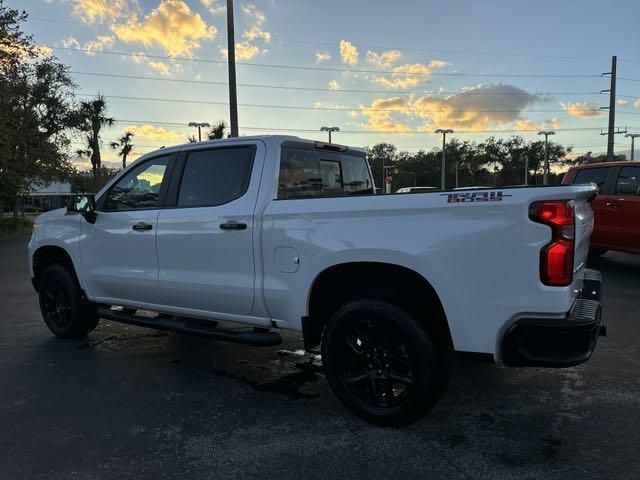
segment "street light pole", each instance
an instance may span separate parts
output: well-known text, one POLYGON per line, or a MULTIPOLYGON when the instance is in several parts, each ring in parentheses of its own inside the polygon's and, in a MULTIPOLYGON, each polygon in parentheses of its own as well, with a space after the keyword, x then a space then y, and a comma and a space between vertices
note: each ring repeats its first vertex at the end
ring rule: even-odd
POLYGON ((630 160, 633 161, 634 159, 634 139, 640 137, 640 134, 638 133, 629 133, 624 136, 631 138, 631 151, 630 160))
POLYGON ((320 130, 320 131, 324 131, 328 132, 328 135, 329 143, 332 143, 332 132, 339 132, 340 130, 340 128, 336 126, 326 127, 328 126, 322 126, 320 130))
POLYGON ((233 4, 233 0, 227 0, 227 20, 228 54, 229 95, 230 121, 230 137, 236 137, 239 135, 238 122, 237 99, 236 79, 235 56, 235 38, 234 27, 233 4))
POLYGON ((442 134, 442 148, 441 171, 441 190, 444 191, 446 182, 445 175, 445 162, 446 156, 445 152, 446 140, 446 135, 449 133, 454 133, 454 130, 450 129, 438 129, 434 132, 442 134))
POLYGON ((528 155, 524 155, 525 162, 524 175, 524 185, 527 186, 528 184, 528 167, 529 169, 528 155))
POLYGON ((538 131, 538 135, 545 135, 544 156, 543 179, 543 185, 547 185, 548 183, 549 166, 548 155, 548 136, 555 135, 555 131, 547 130, 549 131, 538 131))
POLYGON ((210 124, 206 122, 191 122, 187 125, 190 127, 197 127, 198 129, 198 142, 202 141, 201 138, 201 128, 204 127, 210 127, 210 124))

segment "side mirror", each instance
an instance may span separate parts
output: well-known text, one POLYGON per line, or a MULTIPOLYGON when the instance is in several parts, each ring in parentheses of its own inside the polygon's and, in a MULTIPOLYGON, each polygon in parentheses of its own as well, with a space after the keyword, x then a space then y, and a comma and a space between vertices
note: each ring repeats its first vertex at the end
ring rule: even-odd
POLYGON ((67 209, 67 213, 70 214, 78 213, 82 215, 88 223, 95 223, 97 214, 95 211, 95 196, 92 194, 81 194, 79 195, 72 195, 68 198, 67 209))

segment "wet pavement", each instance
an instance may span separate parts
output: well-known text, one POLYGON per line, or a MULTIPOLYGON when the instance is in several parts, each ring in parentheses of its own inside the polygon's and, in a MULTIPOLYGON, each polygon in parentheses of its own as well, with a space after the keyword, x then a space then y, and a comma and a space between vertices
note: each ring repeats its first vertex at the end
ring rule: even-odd
POLYGON ((456 362, 448 392, 429 416, 410 426, 397 429, 372 426, 351 415, 331 393, 316 355, 303 355, 300 338, 289 334, 279 348, 254 348, 164 333, 105 321, 86 340, 68 341, 53 338, 42 322, 26 268, 26 237, 0 238, 0 479, 244 478, 393 478, 501 479, 640 478, 640 257, 610 252, 593 265, 604 273, 605 317, 609 336, 601 340, 590 363, 564 370, 511 369, 488 364, 456 362))

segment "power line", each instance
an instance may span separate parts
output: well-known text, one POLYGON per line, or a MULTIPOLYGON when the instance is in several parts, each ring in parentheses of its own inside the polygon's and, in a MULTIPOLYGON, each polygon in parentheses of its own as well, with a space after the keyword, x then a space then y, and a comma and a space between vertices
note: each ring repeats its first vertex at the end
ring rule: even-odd
MULTIPOLYGON (((410 131, 378 130, 341 130, 339 134, 398 134, 402 135, 406 134, 415 135, 430 135, 434 132, 428 131, 410 131)), ((240 129, 250 131, 285 132, 296 132, 319 133, 318 128, 297 128, 240 126, 240 129)), ((187 128, 187 122, 166 122, 151 120, 118 119, 114 122, 118 124, 145 124, 172 127, 180 127, 187 128)), ((540 129, 486 129, 484 130, 456 130, 456 134, 505 133, 515 133, 538 132, 540 129)), ((556 128, 555 131, 600 131, 601 127, 568 127, 566 128, 556 128)), ((637 127, 628 127, 632 129, 637 127)))
MULTIPOLYGON (((272 64, 245 62, 237 62, 236 65, 243 66, 286 69, 312 71, 348 72, 357 73, 372 73, 386 75, 407 75, 451 77, 475 77, 498 78, 601 78, 600 75, 590 74, 499 74, 477 73, 447 72, 432 72, 427 73, 419 72, 396 72, 387 70, 353 69, 333 67, 306 66, 278 64, 272 64)), ((196 58, 156 55, 141 53, 106 50, 93 50, 84 48, 48 46, 48 47, 55 50, 88 52, 94 54, 100 54, 139 57, 177 61, 200 62, 216 64, 226 64, 227 60, 220 60, 196 58)))
MULTIPOLYGON (((408 46, 394 46, 362 43, 356 40, 352 40, 359 48, 368 49, 393 50, 414 51, 428 53, 435 53, 496 56, 550 59, 569 60, 608 60, 608 57, 595 57, 563 55, 550 55, 528 54, 509 52, 474 50, 431 49, 408 46)), ((281 41, 293 44, 309 45, 311 46, 318 45, 335 47, 340 43, 337 41, 317 41, 313 42, 285 37, 280 37, 281 41)), ((86 25, 86 23, 78 20, 43 18, 30 16, 28 20, 49 23, 60 23, 86 25)), ((114 24, 96 22, 92 22, 92 26, 99 26, 110 27, 114 24)), ((640 60, 632 59, 623 59, 618 61, 633 63, 640 63, 640 60)))
MULTIPOLYGON (((505 109, 496 109, 478 110, 464 109, 460 110, 444 109, 418 109, 414 108, 398 109, 383 109, 363 107, 354 107, 340 106, 336 107, 328 106, 317 106, 313 107, 307 106, 283 105, 255 104, 239 103, 238 106, 249 108, 288 109, 294 110, 319 111, 339 111, 348 112, 353 111, 370 112, 433 113, 440 113, 444 112, 449 113, 561 113, 567 111, 563 109, 533 110, 505 109)), ((106 95, 102 94, 103 97, 114 99, 129 100, 150 101, 172 103, 227 106, 229 102, 163 98, 145 97, 114 95, 106 95)), ((598 113, 599 109, 581 109, 580 112, 598 113)), ((98 94, 89 94, 81 93, 77 96, 90 97, 94 97, 98 94)), ((640 113, 630 112, 619 112, 630 115, 640 115, 640 113)))
MULTIPOLYGON (((250 84, 238 83, 238 87, 276 89, 302 91, 313 91, 337 93, 361 93, 384 94, 388 95, 393 94, 417 94, 440 95, 473 94, 489 96, 541 96, 564 95, 575 95, 579 96, 592 95, 600 95, 600 91, 582 92, 570 92, 564 91, 560 92, 490 92, 492 93, 468 90, 431 92, 426 90, 380 90, 358 89, 335 89, 315 87, 301 87, 285 85, 250 84)), ((82 75, 115 78, 147 80, 151 81, 170 82, 227 86, 229 82, 215 81, 152 77, 137 75, 117 74, 113 74, 98 72, 89 72, 71 71, 70 73, 77 75, 82 75)), ((624 96, 628 98, 640 98, 640 97, 624 96)), ((621 97, 624 95, 617 95, 621 97)))

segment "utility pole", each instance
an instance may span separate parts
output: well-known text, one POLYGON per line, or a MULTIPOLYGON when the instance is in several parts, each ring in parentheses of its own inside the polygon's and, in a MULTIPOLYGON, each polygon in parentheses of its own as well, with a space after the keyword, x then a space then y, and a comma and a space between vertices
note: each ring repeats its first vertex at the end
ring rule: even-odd
MULTIPOLYGON (((602 74, 602 76, 606 75, 610 75, 609 103, 608 135, 607 142, 607 161, 614 161, 614 132, 615 116, 616 94, 616 78, 617 56, 613 55, 611 63, 611 71, 602 74)), ((605 90, 600 92, 603 93, 607 91, 605 90)))
POLYGON ((329 127, 325 126, 322 126, 320 130, 320 131, 324 131, 328 132, 328 135, 329 143, 332 143, 332 132, 339 132, 340 130, 340 128, 336 126, 329 127))
POLYGON ((201 128, 204 127, 210 127, 210 124, 206 122, 191 122, 187 125, 190 127, 197 127, 198 129, 198 142, 202 141, 201 136, 201 128))
POLYGON ((445 164, 446 156, 445 152, 446 140, 446 135, 449 133, 454 133, 454 130, 450 129, 438 129, 434 132, 442 134, 442 147, 441 170, 441 190, 444 191, 446 182, 445 173, 445 164))
POLYGON ((547 130, 549 131, 538 131, 538 135, 545 135, 544 154, 543 180, 543 185, 547 185, 548 183, 549 166, 548 153, 548 136, 555 135, 555 131, 547 130))
POLYGON ((233 0, 227 0, 227 25, 228 47, 228 62, 229 84, 229 97, 230 119, 230 137, 237 137, 239 133, 238 128, 237 96, 236 83, 235 54, 235 40, 234 27, 233 4, 233 0))
POLYGON ((633 161, 634 159, 634 139, 640 137, 640 134, 638 133, 628 133, 624 136, 631 138, 631 149, 630 160, 633 161))
POLYGON ((524 157, 525 162, 524 163, 524 185, 527 186, 528 186, 528 167, 529 169, 528 155, 525 154, 524 157))

